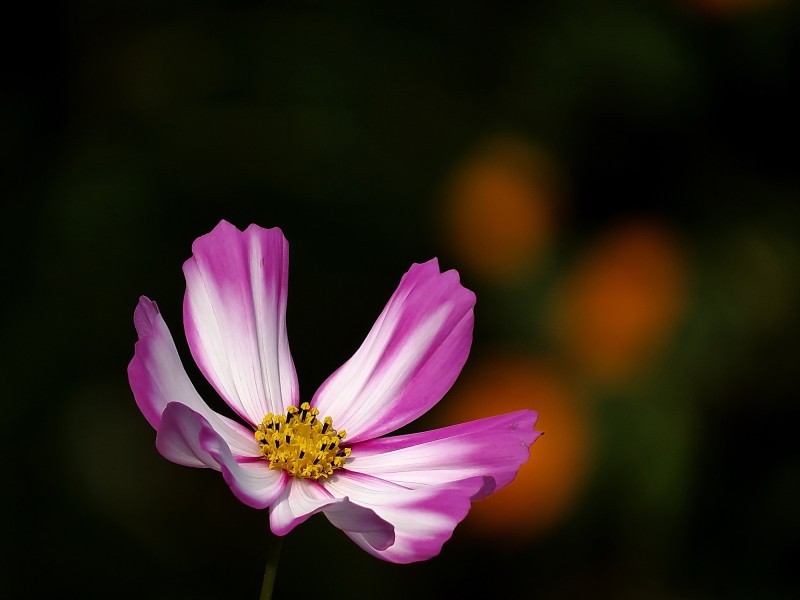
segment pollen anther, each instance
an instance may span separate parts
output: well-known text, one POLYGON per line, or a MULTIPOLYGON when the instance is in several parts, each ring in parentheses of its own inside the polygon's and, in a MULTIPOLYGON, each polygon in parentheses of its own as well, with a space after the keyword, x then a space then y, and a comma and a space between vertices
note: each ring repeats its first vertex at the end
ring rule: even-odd
POLYGON ((255 438, 260 447, 260 452, 269 462, 269 467, 273 469, 283 469, 295 477, 318 479, 330 476, 334 470, 343 467, 350 454, 350 448, 344 448, 339 445, 346 436, 345 430, 339 431, 333 428, 331 417, 325 417, 322 421, 318 420, 319 410, 312 407, 306 402, 297 407, 288 405, 285 415, 267 414, 254 433, 255 438))

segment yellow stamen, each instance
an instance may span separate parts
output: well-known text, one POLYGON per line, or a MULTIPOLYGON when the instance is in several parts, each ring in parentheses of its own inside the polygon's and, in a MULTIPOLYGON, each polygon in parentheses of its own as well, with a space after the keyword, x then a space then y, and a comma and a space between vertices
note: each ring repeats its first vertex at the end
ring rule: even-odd
POLYGON ((337 431, 332 426, 332 419, 326 416, 323 421, 318 420, 319 410, 311 407, 306 401, 298 407, 288 406, 285 415, 275 415, 268 413, 253 435, 260 446, 260 452, 269 462, 269 467, 273 469, 283 469, 295 477, 318 479, 328 477, 334 470, 344 466, 352 450, 339 446, 346 436, 345 430, 337 431))

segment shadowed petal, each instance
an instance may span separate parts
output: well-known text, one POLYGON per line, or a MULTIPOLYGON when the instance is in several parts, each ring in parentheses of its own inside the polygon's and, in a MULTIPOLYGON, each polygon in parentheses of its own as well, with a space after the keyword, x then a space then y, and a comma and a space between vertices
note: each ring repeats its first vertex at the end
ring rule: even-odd
POLYGON ((135 346, 135 354, 128 367, 129 380, 136 402, 148 422, 156 429, 160 428, 164 410, 169 402, 180 402, 203 416, 224 439, 236 456, 258 456, 258 446, 251 430, 211 410, 197 393, 182 365, 172 337, 155 303, 142 295, 134 313, 134 322, 139 338, 135 346))
POLYGON ((371 509, 394 527, 395 541, 391 546, 383 549, 373 546, 360 532, 344 529, 345 533, 358 545, 374 556, 391 562, 408 563, 429 559, 440 552, 443 544, 451 537, 454 528, 467 514, 471 504, 470 499, 485 485, 482 476, 442 485, 410 489, 367 475, 340 470, 322 484, 332 495, 348 497, 354 504, 371 509))
POLYGON ((456 481, 476 476, 487 476, 487 484, 472 500, 479 499, 511 482, 519 469, 529 458, 529 447, 541 433, 533 430, 538 415, 532 411, 525 410, 426 432, 378 439, 356 444, 347 463, 347 470, 363 473, 413 488, 456 481))
POLYGON ((222 221, 209 233, 197 239, 193 245, 193 256, 183 264, 187 287, 184 303, 184 319, 188 341, 194 358, 209 381, 236 412, 251 424, 257 425, 268 412, 281 414, 287 405, 297 403, 298 393, 297 379, 288 344, 285 318, 288 270, 288 244, 279 229, 264 229, 253 224, 243 233, 226 221, 222 221))
POLYGON ((324 415, 331 415, 337 428, 347 430, 349 442, 373 438, 396 429, 412 421, 435 405, 449 389, 460 372, 468 355, 472 337, 474 294, 460 285, 458 274, 452 270, 440 274, 437 260, 421 264, 414 264, 404 277, 358 351, 323 384, 314 397, 312 404, 324 415))
POLYGON ((394 542, 394 530, 390 524, 376 515, 374 511, 352 503, 347 497, 335 497, 316 482, 309 479, 300 479, 289 477, 289 482, 282 495, 270 509, 270 524, 272 532, 278 535, 284 535, 316 513, 323 511, 331 522, 338 527, 356 532, 371 544, 381 549, 385 549, 394 542))
POLYGON ((185 466, 210 468, 222 472, 224 478, 236 497, 244 503, 254 508, 264 508, 272 504, 285 488, 288 477, 285 473, 269 469, 266 461, 239 463, 235 460, 225 440, 218 434, 203 416, 180 403, 170 403, 163 412, 161 426, 158 431, 156 442, 157 450, 168 460, 185 466))

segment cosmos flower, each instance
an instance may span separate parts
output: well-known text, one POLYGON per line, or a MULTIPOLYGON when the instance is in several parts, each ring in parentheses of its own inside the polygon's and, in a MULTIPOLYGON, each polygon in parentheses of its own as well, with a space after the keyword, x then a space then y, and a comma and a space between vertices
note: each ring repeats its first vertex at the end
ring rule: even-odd
POLYGON ((243 232, 224 220, 209 233, 197 239, 183 268, 187 284, 183 312, 185 329, 192 356, 213 387, 245 424, 217 413, 199 396, 181 363, 173 338, 154 301, 142 296, 133 316, 139 339, 128 372, 135 399, 146 420, 156 429, 156 448, 166 459, 181 465, 218 470, 238 500, 257 509, 269 508, 270 529, 283 536, 318 511, 367 552, 387 561, 408 563, 436 556, 472 503, 509 483, 529 456, 529 447, 540 433, 534 431, 536 412, 525 410, 421 433, 384 437, 430 410, 452 386, 466 360, 472 341, 474 294, 461 286, 456 271, 440 272, 436 259, 410 267, 356 354, 327 379, 308 402, 302 401, 288 342, 285 314, 287 297, 288 245, 281 231, 252 225, 243 232))

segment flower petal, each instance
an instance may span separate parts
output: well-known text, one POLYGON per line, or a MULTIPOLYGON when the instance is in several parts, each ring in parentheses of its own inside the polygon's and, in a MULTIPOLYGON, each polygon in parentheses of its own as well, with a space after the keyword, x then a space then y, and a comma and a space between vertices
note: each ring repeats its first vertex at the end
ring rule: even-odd
POLYGON ((268 412, 281 414, 287 405, 297 403, 298 387, 296 374, 289 349, 285 319, 288 270, 288 244, 279 228, 265 229, 252 224, 244 233, 226 221, 222 221, 211 232, 197 239, 193 245, 193 256, 183 264, 187 287, 184 305, 184 319, 187 336, 192 354, 204 374, 220 394, 237 413, 251 424, 257 425, 268 412))
POLYGON ((329 505, 323 509, 324 514, 333 525, 339 529, 352 535, 356 535, 372 548, 378 551, 385 550, 395 543, 395 531, 391 523, 381 518, 373 511, 358 505, 348 499, 344 499, 339 502, 329 505))
POLYGON ((347 463, 347 470, 368 474, 407 487, 414 488, 456 481, 476 476, 486 476, 487 484, 473 500, 480 499, 511 482, 519 469, 529 458, 529 447, 541 433, 533 430, 538 416, 534 411, 524 410, 426 432, 371 440, 352 446, 352 453, 347 463))
POLYGON ((289 482, 280 498, 270 509, 270 524, 272 532, 278 535, 284 535, 316 513, 324 511, 329 520, 337 527, 356 532, 374 547, 385 549, 394 542, 394 531, 391 524, 377 516, 374 511, 352 503, 347 497, 335 497, 318 483, 308 479, 289 478, 289 482))
POLYGON ((203 416, 183 404, 175 402, 168 404, 162 415, 162 419, 156 440, 156 446, 162 456, 175 463, 187 466, 211 468, 222 472, 224 479, 238 499, 249 506, 260 509, 271 505, 280 495, 286 486, 287 475, 283 472, 271 470, 265 461, 257 461, 240 463, 235 460, 228 445, 203 416))
POLYGON ((324 414, 332 417, 337 428, 346 429, 349 442, 373 438, 401 427, 424 413, 437 403, 449 389, 462 369, 468 355, 472 337, 474 294, 460 285, 458 274, 453 270, 440 274, 437 260, 433 259, 423 264, 414 264, 405 275, 364 342, 357 352, 324 383, 315 395, 312 403, 324 414))
POLYGON ((258 456, 259 449, 252 432, 240 424, 211 410, 196 391, 182 365, 171 334, 155 303, 142 295, 134 313, 134 322, 140 340, 135 344, 135 354, 128 367, 129 380, 136 402, 148 422, 156 429, 160 428, 164 410, 169 402, 180 402, 203 416, 224 439, 236 456, 258 456))
POLYGON ((381 479, 358 473, 339 471, 322 484, 332 495, 348 497, 353 503, 372 510, 380 517, 394 526, 395 540, 392 545, 382 549, 373 545, 359 532, 342 528, 352 540, 366 551, 381 559, 398 563, 409 563, 428 559, 438 554, 443 544, 450 538, 455 527, 466 515, 470 507, 470 499, 484 484, 482 476, 447 484, 414 489, 409 489, 381 479))

